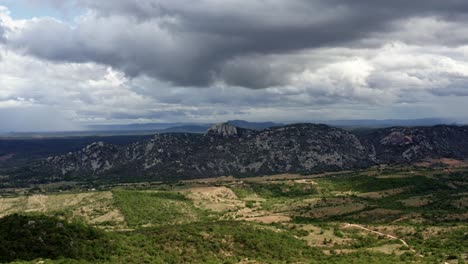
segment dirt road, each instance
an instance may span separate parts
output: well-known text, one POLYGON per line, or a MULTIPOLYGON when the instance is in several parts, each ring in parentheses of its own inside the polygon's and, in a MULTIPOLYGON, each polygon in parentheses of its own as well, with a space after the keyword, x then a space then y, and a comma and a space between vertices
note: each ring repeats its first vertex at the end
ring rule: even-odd
MULTIPOLYGON (((360 225, 347 223, 342 227, 347 228, 356 228, 364 230, 368 232, 373 233, 377 235, 386 237, 392 240, 397 240, 401 242, 404 246, 408 247, 410 251, 416 253, 416 251, 410 247, 406 241, 393 235, 387 234, 373 230, 370 229, 360 225)), ((418 256, 422 257, 422 255, 420 255, 418 256)))

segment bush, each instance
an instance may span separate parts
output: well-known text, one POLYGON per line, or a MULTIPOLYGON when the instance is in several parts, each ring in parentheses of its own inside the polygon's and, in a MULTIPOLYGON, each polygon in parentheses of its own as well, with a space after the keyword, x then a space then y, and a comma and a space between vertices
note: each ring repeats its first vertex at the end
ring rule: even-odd
POLYGON ((55 259, 64 258, 86 260, 90 261, 97 260, 106 259, 113 250, 109 239, 107 239, 106 234, 98 229, 75 223, 69 223, 54 217, 40 216, 27 216, 15 214, 0 219, 0 262, 8 262, 16 260, 33 260, 39 258, 44 258, 55 259))

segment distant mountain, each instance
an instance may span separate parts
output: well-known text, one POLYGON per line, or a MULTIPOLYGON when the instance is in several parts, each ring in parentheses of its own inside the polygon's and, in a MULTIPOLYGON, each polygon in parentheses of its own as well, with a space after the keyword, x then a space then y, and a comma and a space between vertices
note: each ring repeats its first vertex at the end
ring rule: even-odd
POLYGON ((189 126, 210 126, 210 124, 188 123, 148 123, 146 124, 128 124, 106 125, 91 125, 87 127, 88 130, 97 131, 145 131, 158 130, 162 130, 174 127, 189 126))
MULTIPOLYGON (((113 131, 126 132, 137 131, 141 131, 145 132, 152 131, 156 133, 181 132, 194 133, 204 133, 209 127, 213 125, 212 123, 149 123, 147 124, 109 125, 96 125, 88 126, 88 129, 92 131, 106 132, 108 133, 113 131)), ((261 130, 272 127, 284 125, 280 123, 268 122, 250 122, 242 120, 232 120, 227 122, 238 127, 256 130, 261 130)))
POLYGON ((156 131, 159 133, 205 133, 208 129, 211 126, 207 125, 206 126, 200 125, 186 125, 184 126, 179 126, 163 129, 156 131))
MULTIPOLYGON (((82 131, 46 132, 12 132, 0 134, 0 139, 7 139, 54 138, 85 137, 93 137, 100 136, 104 137, 113 136, 123 136, 146 135, 150 135, 158 133, 205 133, 208 128, 214 124, 177 123, 152 123, 150 124, 111 125, 99 125, 89 126, 88 130, 82 131)), ((284 124, 269 122, 251 122, 240 120, 228 121, 235 126, 245 128, 256 130, 261 130, 271 127, 280 126, 284 124)))
POLYGON ((424 119, 396 119, 376 120, 372 119, 352 120, 335 120, 321 121, 321 123, 333 126, 348 128, 381 128, 399 126, 411 127, 418 126, 427 126, 456 124, 456 120, 437 118, 426 118, 424 119))
POLYGON ((325 125, 307 124, 295 124, 269 128, 260 131, 233 126, 230 122, 212 126, 204 133, 159 133, 148 139, 125 145, 119 145, 100 142, 95 142, 75 152, 52 157, 10 174, 9 180, 26 184, 68 180, 77 181, 90 180, 127 182, 132 181, 176 180, 231 175, 244 177, 269 174, 292 173, 307 173, 365 168, 378 164, 408 164, 432 158, 450 158, 462 160, 468 158, 468 126, 456 126, 442 125, 430 127, 398 127, 368 130, 359 134, 325 125))
POLYGON ((231 120, 226 123, 228 123, 234 126, 242 128, 257 130, 261 130, 273 127, 283 126, 285 125, 281 123, 267 122, 250 122, 242 120, 231 120))

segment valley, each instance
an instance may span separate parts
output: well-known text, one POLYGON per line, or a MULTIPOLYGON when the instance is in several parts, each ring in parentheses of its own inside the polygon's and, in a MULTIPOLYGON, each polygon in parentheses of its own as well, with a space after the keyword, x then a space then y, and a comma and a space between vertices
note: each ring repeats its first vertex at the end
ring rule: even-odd
MULTIPOLYGON (((28 216, 43 215, 104 230, 104 236, 110 238, 112 249, 109 254, 97 259, 70 259, 66 261, 81 263, 95 262, 160 263, 202 262, 217 263, 461 263, 468 260, 468 192, 467 165, 443 165, 438 161, 432 161, 432 165, 422 164, 415 166, 378 166, 362 170, 305 175, 291 174, 260 176, 251 178, 223 177, 178 181, 169 183, 155 182, 103 185, 95 189, 84 189, 78 185, 69 190, 60 190, 60 185, 42 185, 40 190, 25 190, 0 198, 1 216, 19 214, 28 216)), ((44 259, 44 263, 64 263, 59 260, 44 259)), ((25 263, 37 263, 38 259, 24 259, 25 263)))

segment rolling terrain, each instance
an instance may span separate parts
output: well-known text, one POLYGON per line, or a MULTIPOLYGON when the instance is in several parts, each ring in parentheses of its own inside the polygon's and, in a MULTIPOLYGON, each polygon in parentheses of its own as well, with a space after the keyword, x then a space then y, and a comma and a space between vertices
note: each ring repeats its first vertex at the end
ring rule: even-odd
MULTIPOLYGON (((468 171, 467 164, 453 166, 437 167, 421 164, 417 166, 386 167, 381 166, 365 170, 307 175, 285 174, 247 178, 223 177, 179 181, 175 183, 143 183, 102 186, 96 190, 75 190, 55 192, 45 186, 41 193, 19 194, 0 198, 0 206, 3 218, 24 216, 26 223, 58 223, 51 225, 26 224, 24 228, 31 229, 31 241, 53 239, 52 233, 72 232, 82 251, 78 256, 70 251, 54 251, 53 243, 40 243, 34 254, 26 254, 16 248, 16 255, 5 260, 20 263, 87 263, 202 263, 376 263, 462 263, 468 259, 468 225, 468 183, 465 176, 468 171), (69 222, 71 231, 52 228, 69 222), (102 241, 98 248, 88 247, 96 241, 102 241), (37 216, 50 218, 37 221, 37 216)), ((0 227, 0 244, 18 234, 0 227)), ((3 250, 12 250, 13 245, 3 250)))
POLYGON ((468 162, 468 128, 457 126, 418 127, 414 128, 396 127, 352 132, 324 125, 298 124, 254 130, 223 123, 211 127, 204 134, 164 133, 142 138, 113 137, 89 143, 89 139, 54 141, 51 147, 16 160, 6 151, 0 173, 0 262, 31 263, 452 263, 465 263, 468 259, 468 162), (57 141, 71 144, 62 146, 57 141), (71 148, 76 150, 61 153, 71 148))

